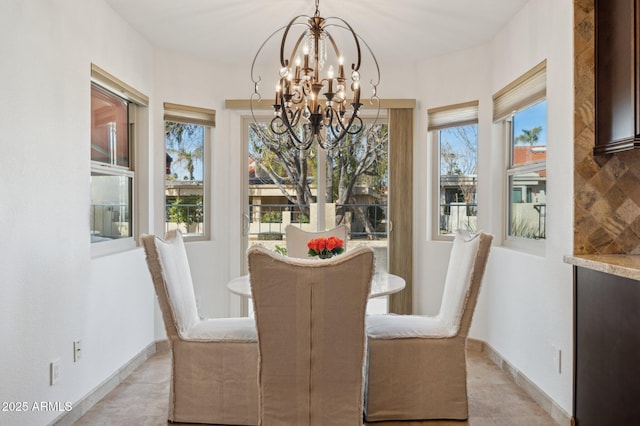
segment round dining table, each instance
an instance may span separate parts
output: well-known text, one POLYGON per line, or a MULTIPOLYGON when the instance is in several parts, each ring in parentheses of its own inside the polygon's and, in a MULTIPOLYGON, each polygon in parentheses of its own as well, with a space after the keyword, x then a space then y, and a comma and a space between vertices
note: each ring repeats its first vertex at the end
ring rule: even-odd
MULTIPOLYGON (((385 272, 376 272, 373 276, 369 298, 381 297, 401 291, 405 286, 405 280, 399 276, 385 272)), ((234 294, 247 297, 251 297, 250 277, 248 274, 232 279, 227 285, 228 289, 234 294)))

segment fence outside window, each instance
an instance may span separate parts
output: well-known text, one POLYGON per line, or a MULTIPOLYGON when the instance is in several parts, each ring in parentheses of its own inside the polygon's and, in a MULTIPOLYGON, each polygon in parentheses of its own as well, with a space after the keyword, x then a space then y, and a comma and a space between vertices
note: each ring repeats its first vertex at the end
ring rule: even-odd
MULTIPOLYGON (((281 239, 287 225, 292 224, 306 230, 316 231, 316 205, 301 206, 286 204, 251 204, 249 210, 249 238, 281 239)), ((387 235, 387 206, 383 204, 334 204, 333 214, 329 214, 326 221, 328 229, 345 222, 350 228, 349 239, 363 238, 376 239, 386 239, 387 235), (368 224, 362 223, 368 220, 368 224)))

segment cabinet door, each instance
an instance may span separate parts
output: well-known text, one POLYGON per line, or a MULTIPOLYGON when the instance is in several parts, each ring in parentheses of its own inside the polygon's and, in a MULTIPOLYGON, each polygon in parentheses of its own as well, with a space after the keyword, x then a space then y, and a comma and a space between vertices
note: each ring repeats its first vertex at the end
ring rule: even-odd
POLYGON ((638 53, 638 14, 640 10, 640 0, 595 0, 596 44, 595 70, 596 80, 596 154, 615 152, 640 147, 640 120, 638 104, 639 76, 636 62, 640 57, 638 53))
POLYGON ((592 270, 576 267, 574 271, 575 277, 575 342, 574 387, 574 414, 577 426, 630 425, 640 425, 640 330, 640 282, 592 270))

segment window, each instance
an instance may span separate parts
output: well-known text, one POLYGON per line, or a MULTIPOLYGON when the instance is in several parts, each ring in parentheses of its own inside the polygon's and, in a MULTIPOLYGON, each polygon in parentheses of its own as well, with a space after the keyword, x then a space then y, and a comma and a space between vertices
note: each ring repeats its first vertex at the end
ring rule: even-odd
POLYGON ((136 225, 135 205, 136 181, 134 148, 136 137, 135 125, 138 105, 145 106, 149 103, 146 97, 92 64, 91 101, 91 142, 90 213, 90 236, 92 244, 101 245, 109 242, 124 241, 127 245, 115 245, 116 249, 135 246, 133 239, 136 225))
POLYGON ((209 234, 208 218, 209 206, 206 194, 209 178, 207 155, 210 142, 210 128, 215 126, 215 111, 201 108, 165 103, 164 108, 165 144, 165 230, 179 229, 187 239, 206 239, 209 234))
POLYGON ((547 181, 546 166, 547 138, 546 63, 543 62, 499 92, 494 97, 494 121, 504 123, 509 156, 506 170, 507 192, 507 237, 523 240, 542 240, 546 238, 546 203, 547 181))
POLYGON ((452 237, 456 230, 465 229, 475 233, 477 229, 477 201, 476 196, 477 186, 478 116, 478 101, 464 103, 428 110, 429 125, 428 130, 432 133, 437 161, 437 187, 434 192, 437 196, 436 208, 438 213, 434 216, 438 222, 433 224, 434 237, 452 237))
POLYGON ((133 236, 132 211, 133 188, 135 175, 131 162, 129 135, 129 102, 93 84, 91 90, 92 127, 91 132, 91 242, 95 243, 133 236))
POLYGON ((507 172, 510 198, 509 203, 508 226, 509 236, 534 239, 544 239, 546 235, 546 101, 542 101, 530 107, 517 112, 511 115, 510 130, 510 164, 507 172))

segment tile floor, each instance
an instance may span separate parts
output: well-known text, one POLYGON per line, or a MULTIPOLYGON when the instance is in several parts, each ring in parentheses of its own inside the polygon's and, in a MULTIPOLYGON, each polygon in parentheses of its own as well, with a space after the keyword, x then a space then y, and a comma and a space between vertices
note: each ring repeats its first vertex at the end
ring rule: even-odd
MULTIPOLYGON (((464 425, 479 426, 557 426, 556 422, 550 417, 522 390, 511 381, 508 376, 490 361, 483 352, 469 351, 468 358, 468 374, 470 417, 468 421, 380 422, 367 424, 378 426, 412 426, 423 425, 456 426, 464 425)), ((122 383, 75 423, 76 426, 139 425, 149 426, 166 425, 168 400, 170 367, 170 355, 167 349, 155 354, 139 367, 122 383)))

